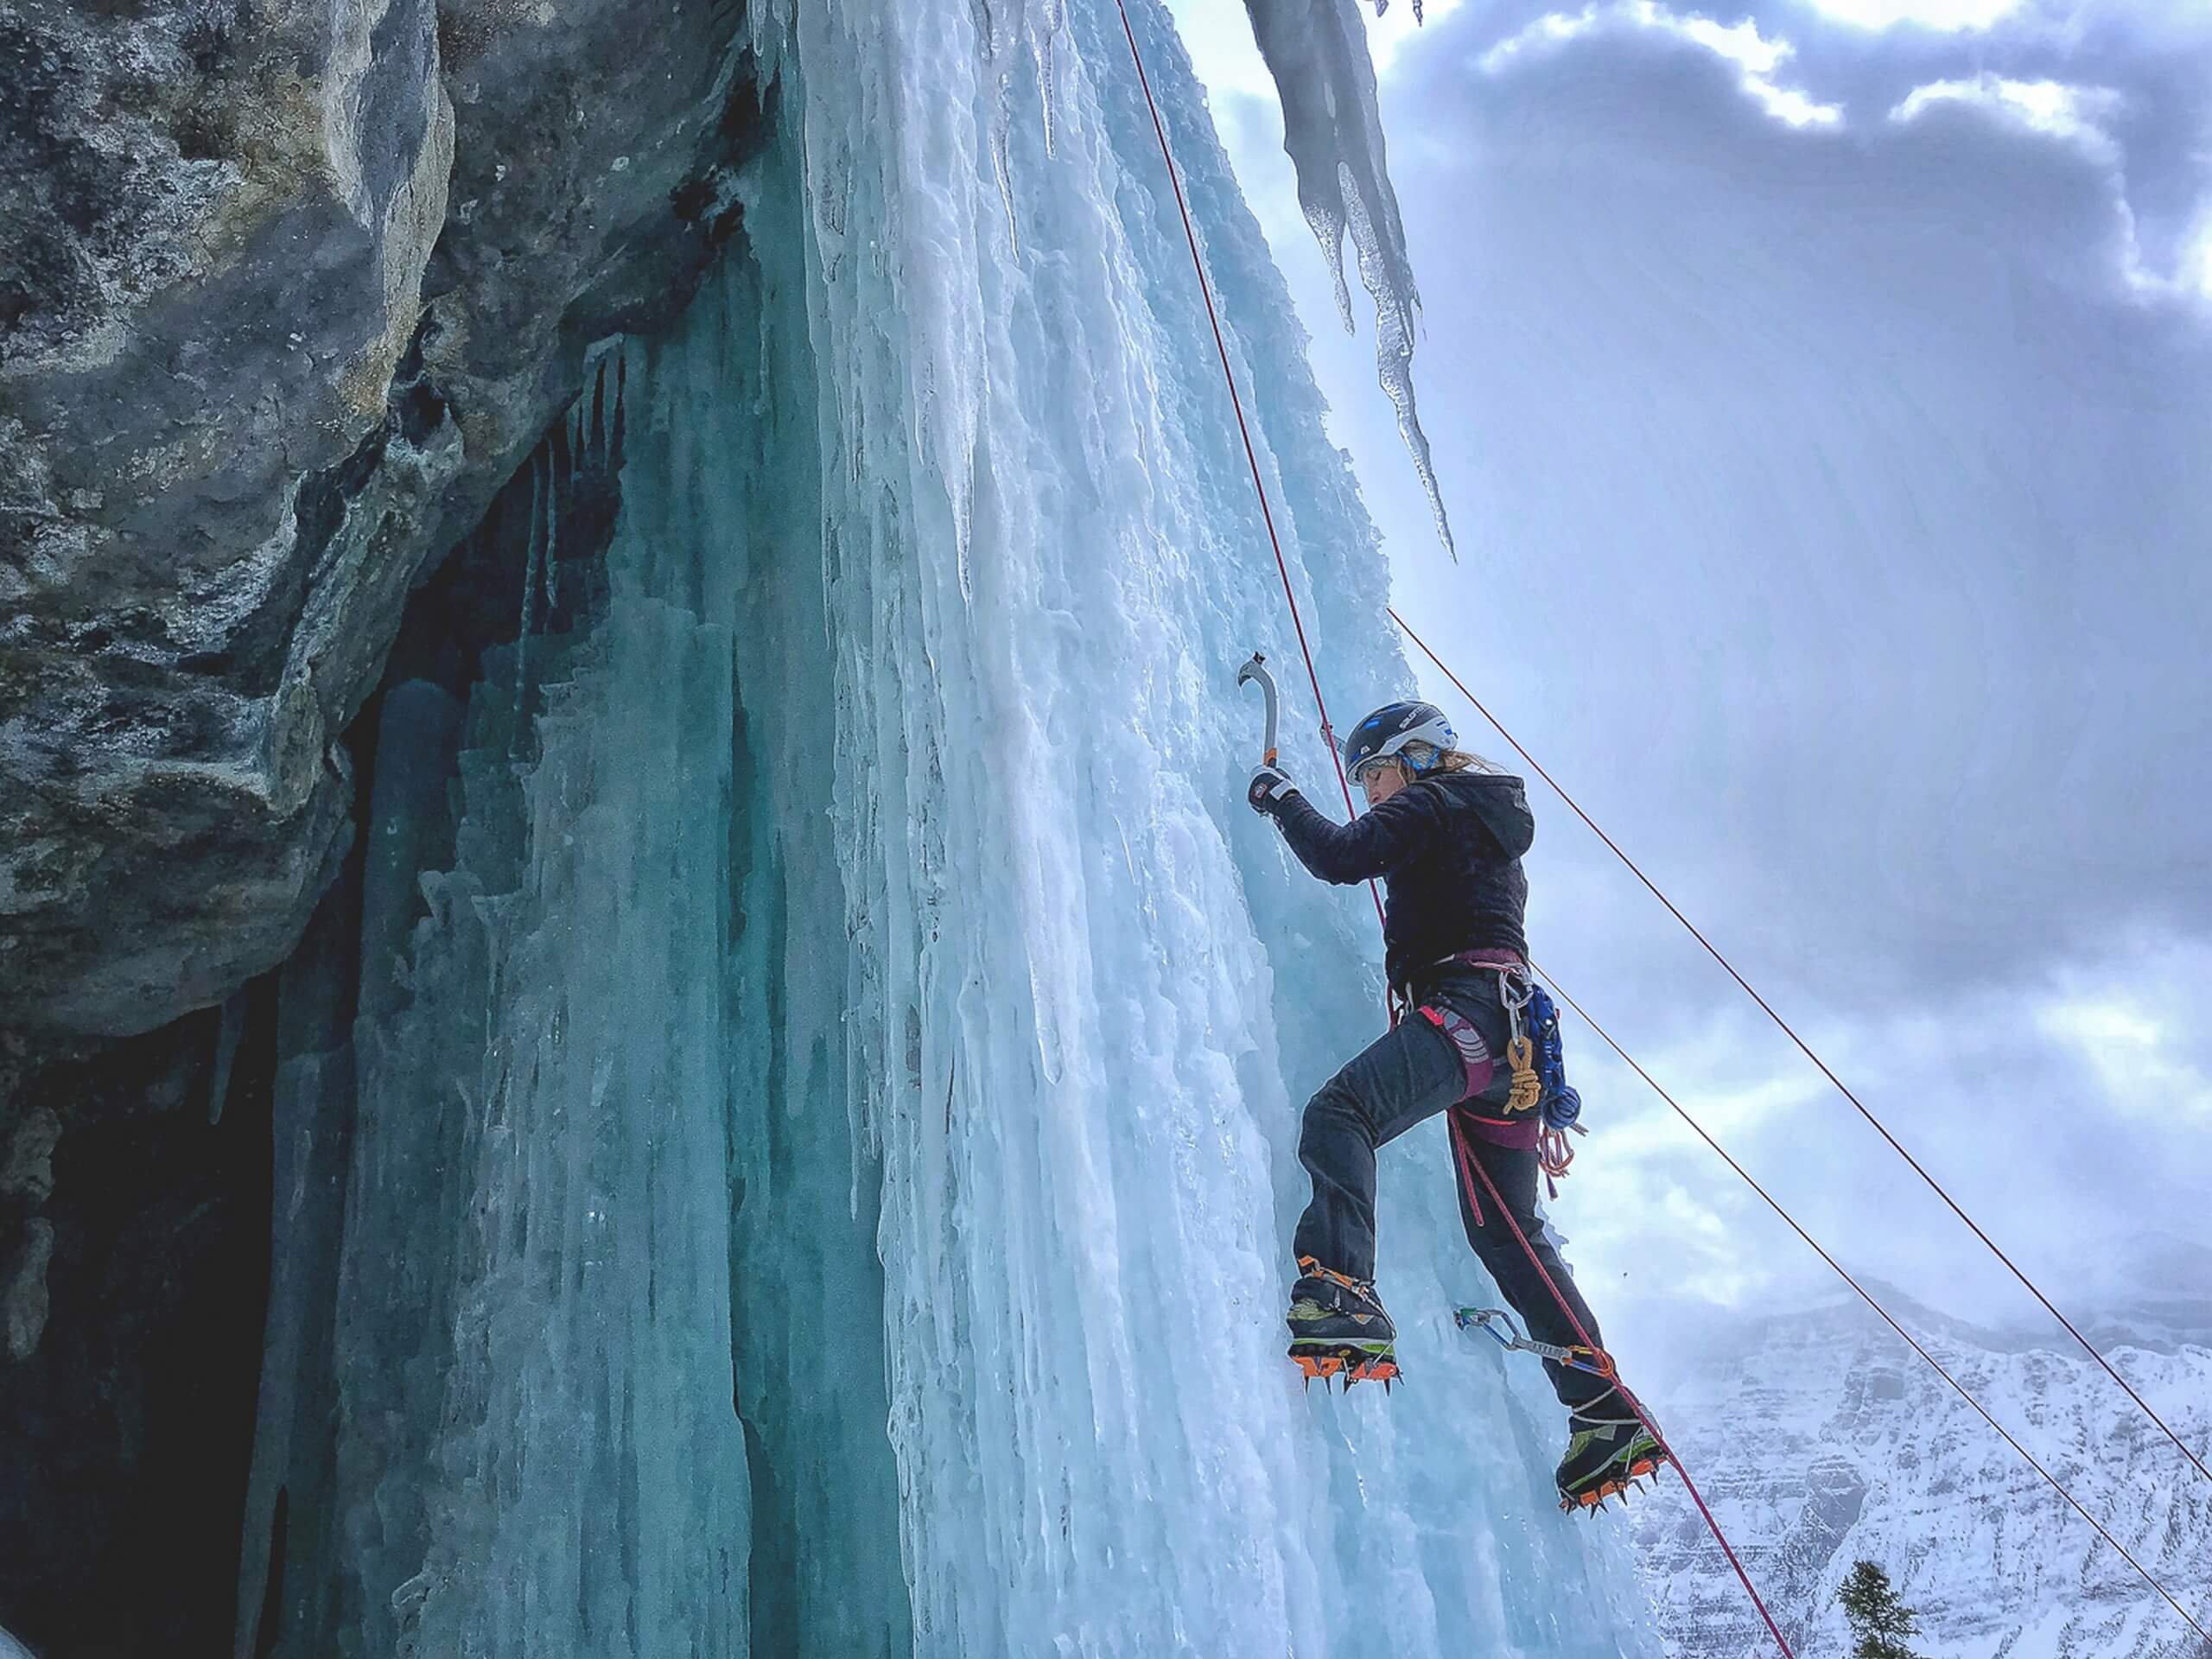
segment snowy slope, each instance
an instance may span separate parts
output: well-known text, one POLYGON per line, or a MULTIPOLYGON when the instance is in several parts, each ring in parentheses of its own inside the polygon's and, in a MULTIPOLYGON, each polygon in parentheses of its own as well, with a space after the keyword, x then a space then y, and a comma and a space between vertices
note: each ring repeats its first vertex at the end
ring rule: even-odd
MULTIPOLYGON (((1923 1619, 1917 1650, 1945 1659, 2150 1659, 2189 1653, 2187 1627, 1987 1426, 1863 1306, 1855 1302, 1722 1325, 1662 1404, 1664 1421, 1753 1576, 1802 1653, 1840 1654, 1849 1647, 1834 1589, 1857 1558, 1882 1564, 1923 1619)), ((2212 1489, 2061 1330, 1980 1331, 1877 1288, 1891 1309, 2201 1621, 2212 1612, 2212 1489)), ((1678 1484, 1637 1511, 1634 1529, 1656 1604, 1679 1655, 1716 1659, 1774 1650, 1678 1484)), ((2113 1311, 2090 1334, 2113 1363, 2194 1448, 2212 1441, 2212 1299, 2177 1295, 2113 1311)))

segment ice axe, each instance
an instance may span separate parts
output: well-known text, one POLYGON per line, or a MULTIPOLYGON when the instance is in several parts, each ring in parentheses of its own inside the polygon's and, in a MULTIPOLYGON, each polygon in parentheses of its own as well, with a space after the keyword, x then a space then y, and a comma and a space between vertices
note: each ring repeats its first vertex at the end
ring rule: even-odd
POLYGON ((1265 731, 1262 764, 1272 767, 1277 763, 1278 691, 1272 672, 1267 668, 1263 654, 1255 651, 1250 659, 1240 667, 1236 677, 1239 686, 1256 680, 1263 693, 1265 710, 1265 731))

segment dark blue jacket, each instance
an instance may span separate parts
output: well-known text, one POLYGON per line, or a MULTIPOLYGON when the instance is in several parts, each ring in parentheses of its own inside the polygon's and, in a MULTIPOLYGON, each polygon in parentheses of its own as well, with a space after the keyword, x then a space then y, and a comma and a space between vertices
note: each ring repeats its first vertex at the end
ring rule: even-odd
POLYGON ((1521 778, 1465 769, 1419 779, 1344 826, 1332 823, 1294 790, 1274 804, 1272 812, 1294 854, 1312 874, 1325 881, 1350 885, 1378 876, 1384 880, 1386 968, 1390 983, 1401 986, 1428 964, 1466 950, 1509 950, 1527 957, 1523 922, 1528 884, 1519 860, 1533 842, 1534 823, 1521 778))

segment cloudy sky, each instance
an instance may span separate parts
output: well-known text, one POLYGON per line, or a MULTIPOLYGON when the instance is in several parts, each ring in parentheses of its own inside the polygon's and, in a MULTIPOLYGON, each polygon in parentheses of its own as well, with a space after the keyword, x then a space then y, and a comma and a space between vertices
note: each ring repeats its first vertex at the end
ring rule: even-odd
MULTIPOLYGON (((1224 137, 1315 339, 1313 359, 1392 554, 1397 607, 2045 1288, 2081 1316, 2107 1305, 2141 1232, 2212 1246, 2212 7, 2087 0, 1747 0, 1702 13, 1631 0, 1552 11, 1533 0, 1430 0, 1418 30, 1403 0, 1372 25, 1394 177, 1426 303, 1415 376, 1463 560, 1446 562, 1374 377, 1371 341, 1339 332, 1325 268, 1298 214, 1274 95, 1236 5, 1175 0, 1224 137)), ((1539 959, 1847 1262, 1956 1313, 2010 1321, 2033 1305, 1562 805, 1539 791, 1531 930, 1539 959)), ((1555 1212, 1619 1348, 1656 1348, 1670 1295, 1763 1304, 1809 1296, 1825 1270, 1584 1031, 1570 1023, 1570 1057, 1596 1130, 1555 1212)), ((1432 682, 1475 747, 1503 747, 1465 702, 1432 682)))

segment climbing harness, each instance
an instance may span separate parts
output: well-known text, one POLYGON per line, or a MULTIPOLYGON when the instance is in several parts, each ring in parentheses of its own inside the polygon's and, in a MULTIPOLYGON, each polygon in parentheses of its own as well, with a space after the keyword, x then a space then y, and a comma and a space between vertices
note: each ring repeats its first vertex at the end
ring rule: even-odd
POLYGON ((1608 1352, 1579 1344, 1563 1345, 1541 1342, 1529 1338, 1511 1313, 1499 1308, 1456 1307, 1454 1319, 1459 1329, 1480 1328, 1510 1351, 1525 1351, 1567 1367, 1610 1379, 1616 1377, 1616 1364, 1608 1352))
POLYGON ((1558 1012, 1547 991, 1530 976, 1526 963, 1511 952, 1468 951, 1443 959, 1431 967, 1465 966, 1496 973, 1510 1026, 1505 1059, 1513 1078, 1502 1117, 1477 1113, 1464 1105, 1490 1086, 1497 1059, 1471 1023, 1448 1006, 1421 1004, 1414 1011, 1444 1033, 1459 1052, 1468 1083, 1460 1102, 1460 1116, 1474 1132, 1494 1143, 1519 1149, 1535 1148, 1553 1198, 1574 1155, 1567 1136, 1588 1133, 1579 1122, 1582 1107, 1579 1092, 1567 1083, 1558 1012))

